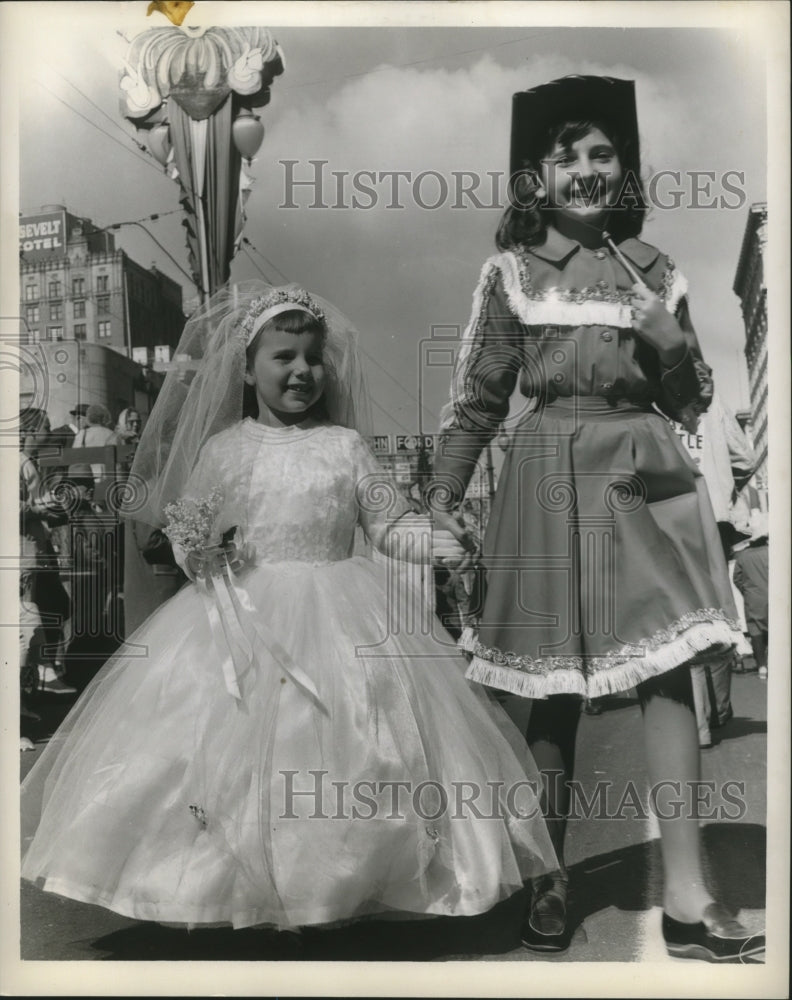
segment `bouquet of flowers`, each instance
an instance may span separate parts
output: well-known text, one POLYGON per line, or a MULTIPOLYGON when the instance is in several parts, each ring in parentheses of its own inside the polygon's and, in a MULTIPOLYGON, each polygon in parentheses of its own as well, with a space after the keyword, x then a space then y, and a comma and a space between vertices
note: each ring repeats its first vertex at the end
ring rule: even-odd
POLYGON ((184 499, 170 503, 164 509, 167 524, 165 532, 173 545, 179 547, 185 554, 186 567, 194 577, 205 578, 222 574, 226 567, 233 571, 238 571, 252 559, 252 551, 249 545, 236 544, 235 538, 239 529, 233 526, 221 535, 215 529, 218 514, 224 499, 221 487, 215 487, 208 496, 195 499, 184 499))

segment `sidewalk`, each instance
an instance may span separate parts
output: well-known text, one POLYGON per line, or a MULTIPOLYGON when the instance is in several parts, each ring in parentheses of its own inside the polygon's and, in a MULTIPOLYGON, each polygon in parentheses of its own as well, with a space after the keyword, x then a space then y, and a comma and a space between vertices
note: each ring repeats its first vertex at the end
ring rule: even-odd
MULTIPOLYGON (((553 957, 529 952, 519 944, 518 932, 525 900, 518 894, 481 917, 400 922, 377 921, 329 931, 310 931, 299 936, 258 931, 200 930, 192 933, 135 922, 98 908, 45 893, 24 882, 22 888, 22 958, 58 960, 169 960, 414 961, 431 960, 581 962, 675 961, 666 957, 660 933, 662 875, 656 821, 635 816, 636 810, 625 804, 618 819, 570 820, 567 856, 571 877, 570 912, 577 929, 568 952, 553 957)), ((702 755, 702 778, 720 787, 729 781, 745 783, 734 795, 746 806, 739 819, 722 818, 702 823, 710 877, 723 903, 741 910, 744 922, 757 929, 763 925, 766 839, 766 685, 755 674, 734 676, 732 691, 734 718, 714 734, 718 743, 702 755)), ((640 712, 635 696, 625 695, 608 699, 602 716, 581 718, 577 758, 577 778, 589 797, 597 781, 610 780, 617 807, 626 784, 632 779, 645 805, 646 784, 640 712)), ((20 756, 23 773, 28 772, 42 745, 20 756)))

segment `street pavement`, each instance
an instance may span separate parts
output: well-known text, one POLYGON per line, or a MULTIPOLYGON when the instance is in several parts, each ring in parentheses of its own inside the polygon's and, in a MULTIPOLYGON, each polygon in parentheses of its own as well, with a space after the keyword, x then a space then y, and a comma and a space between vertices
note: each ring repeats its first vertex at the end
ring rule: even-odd
MULTIPOLYGON (((592 796, 596 782, 610 781, 606 803, 611 818, 570 819, 567 838, 567 861, 571 872, 570 915, 576 929, 568 952, 553 956, 534 954, 520 946, 518 931, 525 900, 520 893, 480 917, 399 922, 376 921, 339 929, 291 934, 256 930, 204 929, 189 932, 131 920, 100 908, 45 893, 25 882, 21 889, 21 956, 23 960, 357 961, 392 961, 621 962, 657 961, 692 966, 666 957, 661 936, 662 873, 656 819, 645 815, 646 785, 640 710, 633 692, 606 699, 602 715, 582 717, 579 732, 576 775, 587 798, 592 796), (636 799, 625 798, 630 781, 640 792, 636 799)), ((754 930, 763 926, 765 902, 767 684, 750 674, 732 678, 733 719, 712 733, 717 743, 702 754, 702 780, 716 783, 711 802, 715 815, 701 821, 710 881, 721 901, 741 912, 742 920, 754 930)), ((23 776, 29 770, 47 740, 42 738, 57 720, 58 707, 50 707, 40 726, 35 751, 20 753, 23 776)))

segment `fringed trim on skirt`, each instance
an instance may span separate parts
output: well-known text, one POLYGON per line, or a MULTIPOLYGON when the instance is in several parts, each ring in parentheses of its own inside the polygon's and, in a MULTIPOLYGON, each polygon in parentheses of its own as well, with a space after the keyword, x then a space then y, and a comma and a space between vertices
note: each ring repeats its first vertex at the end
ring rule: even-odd
POLYGON ((603 656, 592 657, 554 656, 533 658, 486 647, 476 641, 472 628, 465 629, 458 644, 473 656, 466 673, 468 679, 521 696, 540 699, 556 694, 578 694, 585 697, 595 697, 624 691, 645 680, 692 661, 701 662, 717 658, 745 641, 737 624, 716 609, 706 609, 685 616, 660 634, 666 641, 649 640, 644 644, 635 644, 603 656))

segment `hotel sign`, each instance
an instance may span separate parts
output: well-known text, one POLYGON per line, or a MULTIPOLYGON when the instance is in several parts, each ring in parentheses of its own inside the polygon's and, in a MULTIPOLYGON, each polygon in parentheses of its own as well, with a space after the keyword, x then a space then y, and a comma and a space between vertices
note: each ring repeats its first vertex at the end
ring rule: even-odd
POLYGON ((19 217, 19 249, 23 262, 29 262, 46 259, 46 257, 64 255, 66 243, 66 214, 63 210, 32 216, 19 217))

